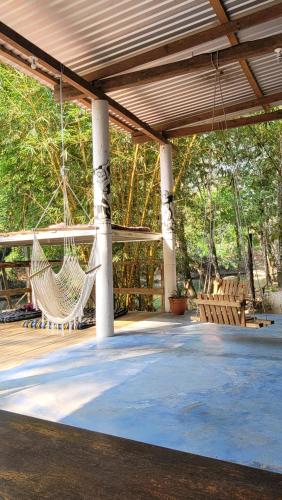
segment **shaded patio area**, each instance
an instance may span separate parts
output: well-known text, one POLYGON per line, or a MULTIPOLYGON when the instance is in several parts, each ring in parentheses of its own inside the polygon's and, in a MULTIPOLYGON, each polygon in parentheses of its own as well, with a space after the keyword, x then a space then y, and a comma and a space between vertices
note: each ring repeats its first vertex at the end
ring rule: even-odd
POLYGON ((176 323, 166 315, 144 320, 127 327, 118 335, 98 343, 92 338, 80 344, 67 347, 39 358, 0 372, 0 408, 7 410, 179 450, 275 471, 282 473, 282 438, 281 434, 282 394, 282 316, 275 316, 275 325, 257 330, 206 324, 194 324, 186 317, 176 323))

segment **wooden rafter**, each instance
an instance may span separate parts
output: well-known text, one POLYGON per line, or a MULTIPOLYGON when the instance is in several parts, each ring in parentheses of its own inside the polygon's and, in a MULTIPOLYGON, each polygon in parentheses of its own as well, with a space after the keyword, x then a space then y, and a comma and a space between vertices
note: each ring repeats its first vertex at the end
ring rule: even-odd
MULTIPOLYGON (((222 121, 214 123, 213 128, 214 131, 228 129, 233 128, 237 128, 248 125, 252 125, 265 122, 278 120, 282 120, 282 110, 276 110, 278 111, 268 112, 264 113, 255 115, 222 121)), ((200 125, 180 128, 174 130, 166 131, 167 137, 172 138, 204 133, 211 132, 211 125, 209 124, 200 125)))
MULTIPOLYGON (((263 93, 254 75, 246 58, 240 58, 239 63, 256 97, 262 97, 263 93)), ((209 0, 211 5, 213 8, 221 24, 229 22, 229 18, 222 4, 221 0, 209 0)), ((229 41, 232 46, 240 44, 238 37, 235 33, 229 33, 227 36, 229 41)), ((264 109, 267 109, 267 106, 264 106, 264 109)))
POLYGON ((215 117, 223 116, 225 112, 226 115, 242 111, 243 112, 247 110, 261 106, 267 105, 271 103, 273 104, 277 102, 282 101, 282 91, 278 92, 257 98, 250 99, 240 102, 226 106, 225 106, 223 110, 222 106, 218 107, 213 110, 210 110, 196 114, 185 119, 171 121, 164 124, 160 127, 157 126, 156 128, 162 130, 168 130, 182 126, 192 124, 204 120, 210 119, 214 116, 215 117))
POLYGON ((270 5, 253 13, 241 16, 234 20, 225 22, 223 24, 204 29, 192 34, 188 34, 180 39, 166 43, 163 45, 146 51, 140 54, 134 55, 123 60, 112 63, 99 69, 95 70, 84 76, 87 81, 96 80, 111 76, 151 62, 192 48, 201 43, 205 43, 216 39, 222 36, 240 31, 276 18, 282 15, 282 3, 270 5))
POLYGON ((47 73, 43 71, 38 68, 36 70, 31 68, 31 65, 29 61, 22 58, 18 55, 7 49, 7 48, 0 44, 0 57, 8 63, 12 63, 13 66, 16 66, 22 69, 24 73, 29 75, 35 77, 43 82, 50 87, 53 87, 57 82, 56 78, 53 77, 47 73))
POLYGON ((77 89, 84 95, 93 99, 103 99, 108 101, 110 110, 111 111, 119 116, 134 127, 143 131, 145 135, 147 135, 159 143, 164 144, 167 142, 166 138, 159 132, 154 130, 146 123, 141 120, 128 110, 107 95, 102 91, 98 89, 94 89, 92 85, 87 81, 69 68, 25 38, 0 21, 0 38, 9 43, 10 45, 26 55, 36 57, 39 65, 58 76, 63 72, 64 80, 77 89))
MULTIPOLYGON (((223 110, 222 106, 218 107, 213 110, 207 110, 191 115, 166 122, 163 122, 153 127, 159 130, 170 130, 176 128, 194 124, 201 121, 211 119, 213 117, 221 117, 225 114, 227 115, 232 113, 243 112, 255 108, 282 101, 282 91, 258 98, 251 99, 225 106, 223 110)), ((148 141, 148 138, 142 134, 138 133, 134 133, 133 138, 136 143, 143 143, 148 141)))
MULTIPOLYGON (((85 93, 83 93, 79 91, 74 87, 68 84, 64 83, 63 86, 62 91, 62 95, 64 102, 66 101, 70 101, 80 99, 85 97, 85 93)), ((56 102, 60 102, 60 84, 56 82, 54 86, 54 99, 56 102)))
POLYGON ((195 73, 212 68, 212 61, 218 61, 220 67, 238 60, 243 57, 257 57, 270 52, 282 45, 282 34, 279 34, 260 39, 249 41, 224 49, 210 53, 205 53, 186 59, 150 68, 119 75, 102 80, 96 83, 96 88, 105 92, 138 86, 174 77, 179 75, 195 73))

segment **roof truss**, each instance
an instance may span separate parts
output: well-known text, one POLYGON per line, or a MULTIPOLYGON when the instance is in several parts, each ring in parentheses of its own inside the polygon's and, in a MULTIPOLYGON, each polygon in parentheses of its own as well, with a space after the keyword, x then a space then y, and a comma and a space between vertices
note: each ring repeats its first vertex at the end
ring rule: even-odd
POLYGON ((233 62, 240 58, 253 57, 257 57, 270 52, 277 48, 282 46, 282 34, 276 34, 268 37, 241 43, 232 47, 209 53, 205 53, 186 59, 145 69, 115 76, 97 81, 94 87, 107 92, 147 84, 185 74, 189 74, 199 72, 206 69, 210 69, 218 63, 219 67, 233 62))
MULTIPOLYGON (((252 109, 282 101, 282 91, 281 91, 263 97, 246 100, 222 107, 223 106, 217 107, 213 110, 209 110, 175 120, 159 124, 154 127, 159 130, 165 130, 168 136, 172 128, 175 129, 183 126, 194 125, 198 122, 218 117, 223 117, 224 113, 226 115, 239 112, 246 112, 252 109)), ((136 143, 143 143, 148 141, 147 137, 142 134, 134 133, 133 138, 136 143)), ((211 131, 211 125, 205 125, 209 126, 211 131)))
POLYGON ((171 138, 194 135, 195 134, 207 133, 213 131, 221 130, 223 131, 227 129, 233 128, 237 128, 248 125, 252 125, 266 122, 271 121, 282 120, 282 110, 276 110, 278 111, 269 112, 238 118, 216 122, 211 127, 211 124, 207 124, 185 127, 165 132, 169 138, 171 138))
MULTIPOLYGON (((111 121, 131 133, 137 142, 143 142, 147 140, 154 140, 162 144, 167 142, 167 138, 188 134, 207 132, 211 130, 211 124, 188 126, 204 120, 240 111, 245 111, 262 106, 266 109, 269 104, 282 100, 281 92, 266 96, 263 95, 251 71, 246 58, 260 56, 282 46, 282 34, 239 44, 236 33, 243 29, 274 19, 282 15, 282 2, 274 2, 267 7, 230 21, 219 0, 209 0, 218 16, 221 24, 197 32, 128 58, 123 61, 116 62, 82 77, 39 48, 7 26, 0 22, 0 37, 5 45, 0 45, 0 55, 6 60, 21 67, 24 72, 31 74, 54 88, 54 94, 58 99, 58 80, 63 71, 64 87, 64 99, 77 101, 87 108, 91 108, 91 99, 95 98, 106 99, 109 103, 111 121), (105 92, 144 84, 169 78, 177 75, 201 71, 212 66, 218 59, 220 67, 238 59, 257 98, 239 103, 232 104, 223 109, 217 108, 213 111, 206 111, 190 116, 160 124, 153 128, 110 97, 105 92), (215 52, 203 54, 176 62, 122 74, 110 76, 170 55, 183 51, 205 42, 215 39, 224 35, 228 36, 232 47, 215 52), (35 56, 38 62, 38 67, 32 70, 30 63, 30 56, 35 56), (90 82, 94 77, 96 82, 90 82)), ((278 112, 236 119, 228 120, 225 125, 232 126, 243 126, 248 118, 252 124, 280 117, 278 112)), ((219 121, 213 129, 223 128, 219 121)))
POLYGON ((282 15, 282 3, 278 4, 274 3, 265 8, 247 15, 241 16, 235 20, 231 21, 226 17, 222 24, 214 26, 180 38, 157 47, 108 65, 84 75, 86 80, 97 80, 130 70, 137 67, 180 52, 191 49, 199 44, 199 40, 204 43, 214 40, 225 35, 232 35, 240 31, 276 18, 282 15))
MULTIPOLYGON (((252 89, 254 93, 257 97, 262 97, 263 94, 259 85, 254 75, 246 58, 239 59, 239 63, 252 89)), ((225 10, 222 4, 221 0, 209 0, 221 24, 228 23, 229 19, 225 10)), ((234 33, 229 33, 227 36, 229 41, 232 46, 239 44, 238 36, 234 33)), ((265 111, 267 108, 267 106, 264 106, 265 111)), ((282 8, 282 5, 278 6, 282 8)))

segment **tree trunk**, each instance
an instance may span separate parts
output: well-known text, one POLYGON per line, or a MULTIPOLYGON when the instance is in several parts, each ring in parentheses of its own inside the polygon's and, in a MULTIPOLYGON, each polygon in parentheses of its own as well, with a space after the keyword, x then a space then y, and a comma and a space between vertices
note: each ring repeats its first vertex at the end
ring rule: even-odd
POLYGON ((268 261, 268 265, 271 278, 271 280, 272 284, 275 280, 276 275, 275 274, 276 264, 275 257, 271 243, 269 239, 269 234, 267 230, 266 235, 267 255, 268 261))
POLYGON ((260 233, 260 238, 263 255, 265 272, 266 285, 267 287, 270 283, 271 285, 272 279, 270 273, 269 262, 268 253, 267 242, 267 238, 266 231, 263 229, 260 233))
POLYGON ((236 240, 237 259, 237 266, 238 274, 239 276, 241 272, 242 256, 241 246, 240 231, 238 225, 237 217, 236 216, 234 225, 236 240))
POLYGON ((211 212, 210 225, 210 255, 212 263, 214 270, 216 280, 221 281, 221 277, 218 260, 215 243, 214 238, 214 211, 212 208, 211 212))
POLYGON ((195 298, 197 294, 195 288, 193 284, 192 277, 191 273, 190 260, 187 249, 187 244, 185 238, 184 224, 183 220, 183 216, 181 216, 181 219, 178 224, 178 234, 177 234, 179 245, 179 249, 181 253, 182 261, 182 272, 185 282, 185 288, 187 291, 190 298, 195 298))
POLYGON ((253 236, 250 232, 248 235, 248 268, 249 280, 251 296, 253 300, 254 302, 255 300, 255 293, 254 276, 253 257, 253 236))
POLYGON ((280 162, 278 167, 277 186, 277 197, 278 195, 277 203, 277 207, 278 229, 278 250, 277 275, 278 287, 282 289, 282 137, 280 137, 280 162))
POLYGON ((238 275, 240 275, 241 271, 242 258, 241 239, 241 230, 239 220, 238 207, 239 209, 237 202, 238 199, 237 194, 237 188, 234 176, 232 176, 231 182, 233 190, 234 196, 234 208, 235 214, 234 225, 236 241, 237 259, 237 263, 238 275))

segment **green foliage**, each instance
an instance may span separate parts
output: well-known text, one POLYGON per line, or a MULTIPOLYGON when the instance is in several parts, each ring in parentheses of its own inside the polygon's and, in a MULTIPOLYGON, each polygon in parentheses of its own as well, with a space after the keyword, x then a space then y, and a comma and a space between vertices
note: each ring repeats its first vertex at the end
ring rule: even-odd
POLYGON ((183 283, 177 283, 176 289, 171 293, 170 298, 183 298, 187 297, 187 292, 184 287, 183 283))
MULTIPOLYGON (((277 260, 277 240, 280 228, 277 213, 277 191, 280 180, 279 167, 279 138, 282 132, 281 122, 260 125, 175 140, 176 152, 174 156, 175 204, 176 229, 179 243, 178 261, 180 266, 184 262, 183 248, 185 247, 192 267, 199 268, 200 262, 208 260, 211 221, 213 225, 213 236, 220 265, 228 269, 237 269, 243 250, 240 246, 245 245, 248 229, 253 231, 256 250, 260 249, 262 234, 266 237, 270 257, 277 260), (238 238, 238 221, 236 217, 236 201, 234 179, 238 190, 237 202, 240 206, 240 234, 238 238)), ((0 65, 0 177, 0 231, 7 231, 34 228, 60 181, 61 150, 60 107, 55 103, 51 91, 28 77, 8 67, 0 65)), ((158 147, 152 143, 135 146, 128 135, 112 127, 111 135, 112 206, 113 222, 128 225, 147 225, 153 230, 160 231, 160 199, 159 156, 158 147)), ((66 164, 71 185, 89 216, 93 218, 91 119, 89 113, 73 104, 64 104, 66 164)), ((114 260, 161 257, 161 246, 154 244, 115 245, 114 260)), ((62 193, 59 192, 43 222, 44 226, 62 221, 62 193)), ((74 223, 87 222, 85 215, 75 198, 70 193, 70 202, 74 223)), ((21 257, 16 250, 14 258, 21 257)))

